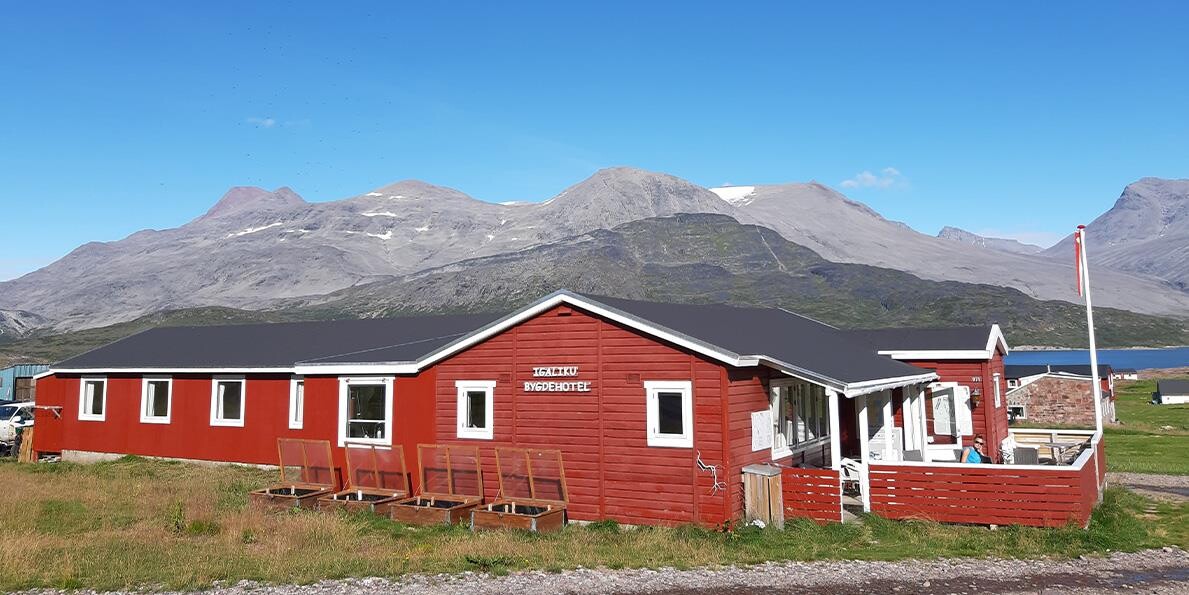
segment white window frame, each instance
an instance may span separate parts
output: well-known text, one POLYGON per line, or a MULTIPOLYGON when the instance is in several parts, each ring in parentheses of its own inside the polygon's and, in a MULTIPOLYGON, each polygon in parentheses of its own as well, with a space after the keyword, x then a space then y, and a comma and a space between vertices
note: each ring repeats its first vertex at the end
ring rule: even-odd
POLYGON ((393 377, 353 377, 351 378, 340 378, 339 393, 338 446, 343 447, 349 442, 356 444, 368 444, 380 446, 391 446, 394 432, 393 407, 393 377), (385 436, 381 438, 365 438, 355 437, 347 438, 349 386, 383 386, 385 390, 385 436))
POLYGON ((105 421, 107 409, 107 377, 84 377, 80 379, 78 420, 83 421, 105 421), (87 413, 86 402, 86 388, 89 383, 96 383, 100 383, 103 387, 101 404, 102 413, 96 414, 87 413))
POLYGON ((210 425, 220 427, 244 427, 246 416, 246 381, 244 376, 214 376, 211 382, 210 425), (223 418, 220 414, 219 409, 218 386, 227 383, 238 383, 240 387, 240 417, 236 419, 223 418))
POLYGON ((651 447, 688 448, 693 448, 694 425, 692 381, 644 381, 646 396, 647 445, 651 447), (681 435, 659 433, 659 400, 658 395, 663 392, 676 392, 682 395, 682 404, 683 431, 681 435))
POLYGON ((1009 418, 1010 420, 1010 412, 1012 408, 1017 408, 1021 410, 1021 414, 1014 419, 1021 420, 1027 420, 1027 405, 1010 405, 1009 403, 1008 408, 1009 418))
POLYGON ((930 428, 932 435, 937 436, 948 435, 957 438, 973 434, 972 410, 970 406, 972 390, 967 386, 957 382, 936 382, 928 385, 932 392, 930 398, 933 409, 933 424, 930 428), (936 400, 942 397, 937 392, 950 390, 950 400, 953 416, 953 425, 949 433, 939 432, 937 426, 938 418, 936 412, 936 400))
POLYGON ((289 429, 303 429, 304 425, 305 392, 304 381, 304 377, 296 376, 290 379, 289 407, 288 426, 289 429), (301 393, 297 392, 300 385, 301 393))
POLYGON ((457 396, 456 421, 457 437, 461 439, 475 439, 492 440, 494 436, 494 390, 496 385, 496 381, 460 380, 455 383, 457 396), (469 403, 467 392, 481 391, 485 393, 485 428, 471 428, 464 424, 469 417, 466 410, 469 403))
POLYGON ((829 411, 829 396, 822 387, 820 395, 816 394, 818 385, 795 379, 778 379, 770 382, 769 393, 769 406, 773 420, 773 442, 771 448, 771 455, 774 460, 791 456, 813 447, 830 442, 829 411), (786 390, 793 401, 794 415, 792 433, 785 445, 778 447, 777 442, 780 436, 779 404, 778 399, 781 389, 786 390), (812 433, 813 437, 802 440, 801 433, 812 433), (800 385, 805 388, 793 390, 800 385))
POLYGON ((144 376, 142 379, 142 388, 140 412, 140 419, 141 423, 161 424, 170 424, 173 410, 172 403, 173 392, 172 387, 172 377, 168 376, 144 376), (167 387, 167 414, 164 416, 148 416, 149 394, 149 386, 150 382, 165 382, 167 387))
POLYGON ((1010 389, 1019 388, 1019 379, 1009 378, 1007 381, 1007 388, 1010 389))

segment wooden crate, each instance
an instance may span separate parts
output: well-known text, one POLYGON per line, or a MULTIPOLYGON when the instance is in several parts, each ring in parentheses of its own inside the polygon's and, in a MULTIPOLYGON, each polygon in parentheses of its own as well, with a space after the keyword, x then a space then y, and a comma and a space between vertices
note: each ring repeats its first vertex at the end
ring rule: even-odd
POLYGON ((553 532, 564 526, 567 520, 566 508, 568 499, 561 454, 560 450, 501 447, 495 449, 497 468, 500 480, 500 497, 488 504, 477 508, 471 513, 471 530, 500 529, 518 529, 539 532, 553 532))
POLYGON ((269 509, 278 510, 296 508, 309 508, 314 506, 318 498, 335 493, 335 472, 329 440, 278 439, 278 457, 280 468, 280 481, 266 488, 250 492, 249 500, 252 504, 269 509))
POLYGON ((483 502, 483 482, 478 446, 442 445, 420 444, 418 448, 418 475, 422 491, 419 496, 400 499, 375 507, 378 513, 386 512, 395 521, 413 525, 451 524, 461 522, 470 518, 470 511, 483 502))
POLYGON ((322 511, 346 510, 353 511, 365 510, 374 511, 378 508, 387 515, 387 504, 410 496, 409 482, 402 446, 398 445, 389 448, 348 444, 345 453, 348 472, 346 477, 347 489, 319 497, 316 503, 316 509, 322 511))

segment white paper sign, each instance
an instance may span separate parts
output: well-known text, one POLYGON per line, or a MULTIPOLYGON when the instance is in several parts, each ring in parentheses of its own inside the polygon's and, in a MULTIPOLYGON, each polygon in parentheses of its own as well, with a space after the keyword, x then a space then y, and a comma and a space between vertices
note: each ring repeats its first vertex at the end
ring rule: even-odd
POLYGON ((766 409, 761 411, 756 411, 751 413, 752 430, 752 448, 753 452, 772 448, 773 442, 773 425, 771 411, 766 409))

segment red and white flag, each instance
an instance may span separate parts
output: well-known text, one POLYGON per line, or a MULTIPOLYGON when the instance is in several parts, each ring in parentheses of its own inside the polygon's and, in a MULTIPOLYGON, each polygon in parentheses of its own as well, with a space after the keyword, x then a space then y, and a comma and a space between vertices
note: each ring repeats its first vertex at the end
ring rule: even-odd
POLYGON ((1082 228, 1079 226, 1074 235, 1075 259, 1075 270, 1077 277, 1076 283, 1079 297, 1083 295, 1082 251, 1082 228))

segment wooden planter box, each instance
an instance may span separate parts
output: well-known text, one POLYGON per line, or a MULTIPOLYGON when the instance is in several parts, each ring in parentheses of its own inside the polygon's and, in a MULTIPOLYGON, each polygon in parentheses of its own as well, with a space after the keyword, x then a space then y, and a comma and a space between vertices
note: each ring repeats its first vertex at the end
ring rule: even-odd
POLYGON ((473 510, 471 514, 471 530, 502 529, 517 529, 544 533, 560 530, 567 522, 565 506, 558 506, 556 502, 497 500, 473 510))
POLYGON ((469 520, 471 511, 483 501, 482 471, 478 446, 438 445, 420 444, 418 448, 418 471, 422 493, 418 496, 400 499, 375 507, 378 513, 387 513, 393 520, 412 525, 430 525, 459 523, 469 520))
POLYGON ((346 510, 351 511, 367 510, 387 514, 387 505, 395 500, 407 498, 410 494, 409 483, 402 446, 398 445, 388 448, 365 445, 347 444, 345 453, 348 471, 346 481, 349 487, 341 491, 319 497, 315 508, 320 511, 346 510))
POLYGON ((273 510, 281 510, 293 508, 311 508, 319 498, 333 493, 333 488, 328 486, 309 484, 296 484, 287 486, 278 484, 266 488, 250 492, 249 497, 251 503, 273 510))
POLYGON ((329 441, 321 441, 278 438, 278 449, 280 469, 280 481, 266 488, 249 492, 249 503, 269 509, 278 510, 297 508, 312 508, 320 497, 333 494, 336 479, 329 441))
POLYGON ((502 529, 517 529, 543 533, 559 530, 567 523, 566 507, 568 499, 560 450, 510 448, 495 448, 497 468, 499 473, 501 497, 490 503, 477 508, 471 514, 471 530, 502 529))
MULTIPOLYGON (((407 524, 420 526, 461 523, 468 519, 470 512, 482 502, 482 497, 463 499, 447 495, 424 495, 417 497, 401 499, 387 503, 382 507, 392 520, 407 524)), ((381 512, 381 506, 377 506, 377 513, 381 512)))

